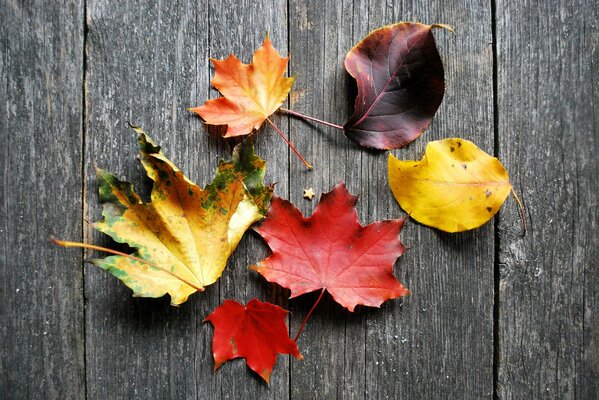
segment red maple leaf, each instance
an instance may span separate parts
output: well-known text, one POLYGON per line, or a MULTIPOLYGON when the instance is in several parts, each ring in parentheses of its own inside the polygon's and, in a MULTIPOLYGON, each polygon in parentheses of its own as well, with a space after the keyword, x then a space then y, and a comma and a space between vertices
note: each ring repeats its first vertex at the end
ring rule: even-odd
POLYGON ((349 193, 344 184, 340 182, 331 192, 322 195, 321 200, 310 218, 304 218, 300 211, 287 201, 274 195, 266 218, 260 227, 255 229, 267 242, 273 254, 251 268, 257 271, 267 279, 291 290, 291 298, 317 290, 328 291, 337 302, 352 312, 357 304, 378 307, 386 300, 403 296, 411 293, 393 276, 393 264, 406 250, 398 237, 406 219, 375 222, 363 228, 358 221, 355 206, 358 197, 349 193))
POLYGON ((211 322, 215 329, 213 339, 213 354, 215 363, 214 370, 218 369, 224 363, 235 358, 245 358, 248 366, 257 373, 268 383, 276 358, 277 353, 290 354, 299 359, 303 358, 298 349, 296 343, 289 338, 288 329, 285 323, 285 318, 287 311, 273 304, 253 299, 245 307, 241 304, 231 300, 225 300, 223 304, 213 311, 205 320, 211 322))

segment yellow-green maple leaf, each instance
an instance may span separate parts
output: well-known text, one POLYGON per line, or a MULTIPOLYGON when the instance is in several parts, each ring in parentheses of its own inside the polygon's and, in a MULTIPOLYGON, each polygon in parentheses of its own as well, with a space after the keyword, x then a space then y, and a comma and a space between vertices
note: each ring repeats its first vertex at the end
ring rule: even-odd
POLYGON ((220 162, 213 182, 202 189, 191 181, 163 155, 159 147, 139 128, 134 128, 139 134, 139 144, 141 151, 141 161, 149 178, 154 180, 150 203, 144 203, 134 191, 132 184, 120 180, 113 175, 101 169, 97 170, 100 198, 104 206, 103 219, 94 226, 118 242, 127 244, 137 250, 132 256, 146 261, 118 255, 92 261, 98 266, 113 274, 134 291, 134 296, 145 297, 161 297, 168 293, 171 298, 171 304, 177 305, 186 301, 189 295, 216 281, 222 274, 228 258, 249 226, 264 217, 272 192, 272 187, 263 185, 265 162, 254 154, 252 141, 247 140, 235 147, 232 161, 220 162))

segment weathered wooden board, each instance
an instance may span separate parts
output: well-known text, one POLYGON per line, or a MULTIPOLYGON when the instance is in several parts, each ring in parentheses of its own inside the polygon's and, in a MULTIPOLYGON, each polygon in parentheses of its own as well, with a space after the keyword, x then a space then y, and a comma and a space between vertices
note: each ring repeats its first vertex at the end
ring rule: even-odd
MULTIPOLYGON (((397 276, 415 293, 405 300, 388 302, 379 309, 361 309, 353 315, 328 300, 321 304, 299 342, 305 362, 292 362, 291 393, 294 398, 490 398, 493 392, 493 330, 494 232, 492 223, 474 232, 447 236, 413 222, 404 227, 403 240, 411 248, 396 265, 397 276)), ((297 79, 291 105, 294 110, 343 125, 353 109, 355 85, 343 68, 343 60, 348 50, 373 29, 398 21, 420 21, 426 23, 445 23, 456 27, 456 35, 440 30, 435 32, 446 70, 447 91, 444 102, 431 128, 410 147, 393 152, 402 159, 420 159, 427 140, 458 136, 470 139, 489 152, 493 153, 493 87, 491 10, 489 4, 453 1, 435 5, 421 2, 396 2, 338 1, 316 2, 291 1, 289 13, 290 29, 291 72, 297 79)), ((292 139, 316 167, 310 174, 292 157, 290 165, 290 198, 308 215, 315 205, 302 199, 302 188, 313 187, 318 194, 328 191, 340 180, 345 181, 352 192, 359 195, 358 210, 362 224, 404 215, 390 193, 387 182, 387 153, 362 150, 347 139, 341 131, 295 120, 291 122, 292 139)), ((296 330, 316 297, 290 301, 293 317, 292 332, 296 330)))
POLYGON ((597 107, 598 13, 595 1, 561 1, 497 2, 498 139, 500 157, 508 167, 516 189, 526 205, 528 234, 522 239, 517 210, 512 201, 503 211, 499 228, 499 255, 501 278, 499 289, 499 368, 497 392, 500 398, 523 398, 590 399, 599 397, 599 270, 597 152, 597 107))
POLYGON ((82 191, 81 168, 82 126, 83 6, 81 1, 65 1, 60 8, 42 1, 21 2, 5 0, 0 7, 0 108, 0 126, 2 145, 0 156, 0 169, 2 176, 0 183, 0 399, 61 398, 82 398, 84 394, 84 347, 82 274, 81 251, 63 251, 50 243, 49 236, 54 235, 80 241, 82 234, 82 191))
MULTIPOLYGON (((0 95, 1 113, 0 254, 0 398, 192 398, 201 399, 416 398, 596 398, 599 393, 599 281, 597 125, 598 8, 589 0, 479 3, 463 0, 441 2, 356 0, 307 2, 297 0, 128 2, 66 0, 60 7, 40 2, 5 1, 0 9, 0 95), (279 357, 269 388, 239 360, 227 364, 214 374, 211 350, 212 328, 202 320, 227 297, 244 302, 256 297, 291 309, 290 330, 294 335, 317 295, 287 301, 288 292, 245 269, 269 253, 255 233, 246 234, 220 280, 176 309, 165 299, 135 299, 124 285, 106 272, 81 264, 81 251, 55 248, 47 240, 49 235, 111 246, 115 245, 83 222, 101 218, 93 164, 128 178, 146 198, 150 188, 137 159, 136 136, 126 122, 142 125, 164 148, 167 156, 202 186, 210 181, 220 158, 228 158, 236 141, 221 140, 222 129, 208 128, 185 109, 220 95, 209 85, 213 70, 207 57, 224 58, 231 52, 247 63, 268 32, 276 48, 291 55, 289 74, 297 77, 288 107, 340 125, 351 115, 356 87, 342 66, 345 53, 372 29, 399 21, 450 24, 457 32, 434 31, 446 70, 446 97, 430 129, 410 147, 392 152, 401 159, 420 159, 427 141, 459 135, 500 156, 526 206, 529 233, 522 239, 516 202, 509 200, 496 221, 472 232, 449 236, 410 222, 401 236, 410 249, 396 265, 396 276, 414 292, 409 298, 387 302, 381 309, 359 308, 353 315, 325 297, 298 342, 305 361, 279 357), (493 36, 496 53, 494 98, 493 36)), ((310 173, 268 125, 255 137, 257 153, 267 160, 267 182, 276 182, 276 194, 292 201, 308 216, 317 203, 303 199, 303 189, 311 187, 320 195, 341 180, 359 197, 358 210, 361 223, 404 216, 387 187, 387 154, 360 149, 339 131, 276 113, 272 119, 316 168, 310 173)), ((85 258, 105 255, 86 251, 85 258)))
MULTIPOLYGON (((209 53, 211 58, 224 59, 232 52, 245 63, 251 63, 254 50, 261 46, 267 32, 276 49, 284 56, 288 53, 287 42, 287 2, 278 0, 227 0, 210 3, 209 21, 210 25, 210 38, 209 53)), ((220 282, 219 304, 225 299, 232 299, 245 303, 256 297, 287 308, 282 291, 266 281, 257 273, 246 268, 267 256, 267 247, 256 233, 248 232, 233 256, 220 282)), ((289 397, 289 360, 287 356, 280 356, 271 377, 271 386, 267 386, 257 375, 250 372, 246 366, 244 360, 236 360, 225 365, 216 373, 221 383, 221 397, 235 399, 283 399, 289 397)), ((256 153, 267 161, 266 183, 276 183, 275 193, 285 197, 288 192, 289 150, 284 142, 266 122, 255 136, 256 153)), ((271 120, 286 132, 285 119, 274 115, 271 120)), ((231 145, 221 145, 222 155, 230 154, 231 145)), ((212 329, 206 329, 202 334, 212 337, 212 329)), ((214 72, 212 67, 204 71, 207 75, 212 76, 214 72)), ((216 90, 212 89, 210 95, 214 97, 221 96, 216 90)), ((198 125, 199 135, 205 135, 204 129, 198 125)), ((203 96, 197 100, 203 101, 207 99, 203 96)), ((202 152, 203 148, 198 148, 198 153, 202 152)))
MULTIPOLYGON (((284 54, 287 45, 286 4, 277 2, 250 3, 228 2, 146 2, 134 5, 104 1, 91 1, 88 5, 88 45, 86 170, 88 218, 95 221, 100 215, 92 166, 96 163, 138 184, 145 181, 134 157, 137 153, 134 134, 127 126, 127 121, 141 125, 164 147, 167 155, 195 181, 202 185, 211 181, 220 158, 229 159, 234 143, 219 140, 219 129, 207 130, 198 118, 185 110, 219 94, 209 84, 212 71, 207 57, 224 58, 233 51, 246 62, 251 61, 252 51, 261 44, 267 31, 284 54)), ((245 269, 267 253, 256 235, 247 235, 231 259, 222 279, 178 308, 169 307, 168 300, 131 299, 129 289, 102 271, 90 269, 86 272, 87 318, 87 361, 88 395, 92 398, 219 398, 286 397, 288 393, 287 360, 283 358, 273 377, 273 386, 270 390, 255 376, 249 376, 244 361, 227 364, 215 375, 212 370, 211 326, 201 322, 225 297, 243 301, 273 293, 264 281, 245 269)), ((288 151, 284 143, 270 132, 263 132, 256 140, 257 153, 268 160, 268 182, 278 182, 277 190, 286 191, 288 151)), ((107 244, 106 239, 88 229, 88 240, 107 244)))
MULTIPOLYGON (((127 179, 145 194, 149 194, 149 185, 136 158, 138 152, 135 133, 128 126, 127 122, 140 125, 165 149, 166 155, 195 181, 203 184, 211 179, 218 156, 207 136, 198 131, 198 125, 185 109, 207 93, 208 21, 207 3, 198 2, 138 2, 88 1, 87 9, 86 139, 85 143, 86 217, 90 222, 100 219, 101 209, 98 203, 94 164, 127 179)), ((94 399, 169 398, 218 398, 220 389, 211 372, 210 340, 202 325, 203 316, 218 304, 218 290, 211 288, 177 308, 169 306, 169 299, 132 299, 130 290, 111 275, 91 266, 85 270, 86 316, 87 396, 94 399)), ((111 243, 88 226, 86 241, 105 245, 111 243)))

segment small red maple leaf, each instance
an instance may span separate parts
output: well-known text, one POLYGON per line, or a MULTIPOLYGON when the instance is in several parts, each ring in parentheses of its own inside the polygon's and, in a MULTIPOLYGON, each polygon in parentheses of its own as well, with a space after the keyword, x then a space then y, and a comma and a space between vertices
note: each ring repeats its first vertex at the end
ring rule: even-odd
POLYGON ((310 218, 306 218, 289 202, 274 195, 268 215, 261 226, 255 229, 267 242, 273 254, 251 268, 257 271, 267 279, 291 290, 291 298, 320 289, 328 291, 337 302, 352 312, 357 304, 378 307, 386 300, 411 294, 393 275, 393 263, 406 251, 398 236, 407 218, 376 222, 364 227, 358 222, 356 207, 357 197, 350 194, 343 183, 338 183, 331 192, 322 195, 321 200, 310 218))
POLYGON ((234 358, 245 358, 248 366, 257 373, 268 383, 276 358, 277 353, 290 354, 299 359, 303 359, 297 347, 296 343, 289 338, 288 329, 285 323, 285 318, 287 311, 273 304, 253 299, 245 307, 240 303, 230 300, 225 300, 223 304, 213 311, 205 320, 212 323, 214 327, 213 343, 214 369, 218 369, 221 365, 234 358))

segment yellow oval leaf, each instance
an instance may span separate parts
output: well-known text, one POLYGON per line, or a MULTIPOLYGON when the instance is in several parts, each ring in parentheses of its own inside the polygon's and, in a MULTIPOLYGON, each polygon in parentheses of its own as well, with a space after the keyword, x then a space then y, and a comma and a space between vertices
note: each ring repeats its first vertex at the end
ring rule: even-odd
POLYGON ((419 161, 401 161, 390 154, 388 162, 389 184, 395 198, 406 212, 418 222, 448 232, 460 232, 476 228, 484 224, 495 215, 512 189, 507 172, 498 159, 487 154, 471 142, 460 138, 451 138, 438 141, 428 142, 424 157, 419 161))

